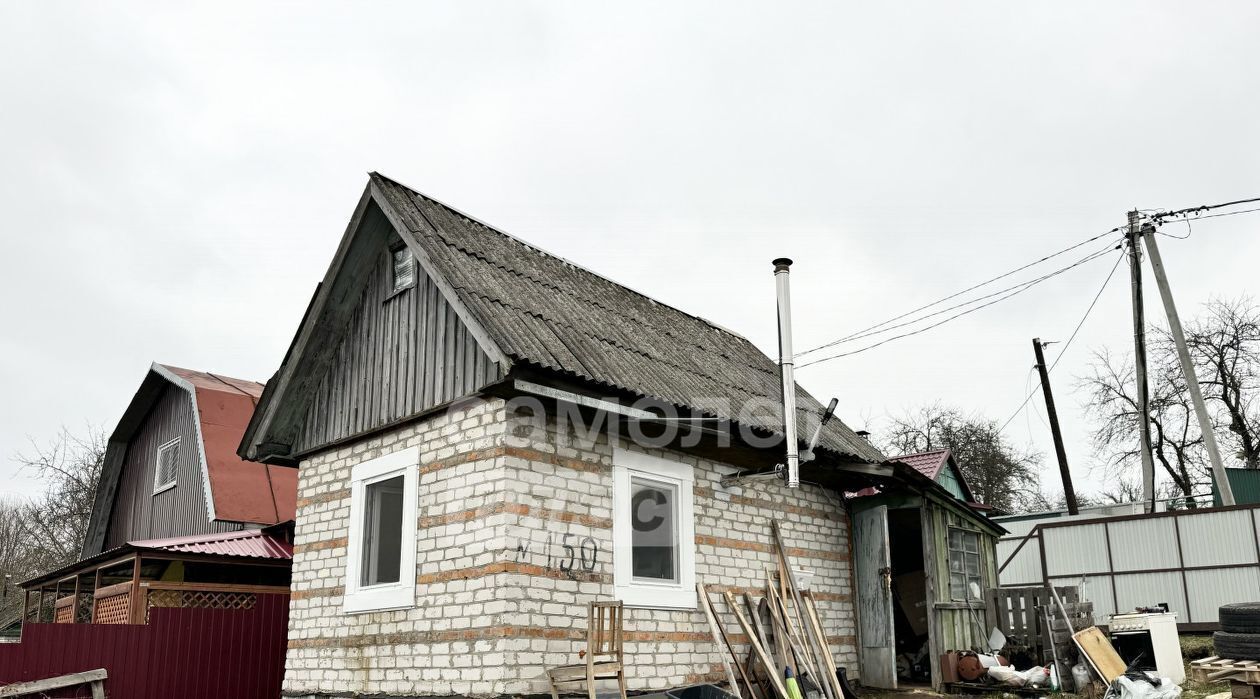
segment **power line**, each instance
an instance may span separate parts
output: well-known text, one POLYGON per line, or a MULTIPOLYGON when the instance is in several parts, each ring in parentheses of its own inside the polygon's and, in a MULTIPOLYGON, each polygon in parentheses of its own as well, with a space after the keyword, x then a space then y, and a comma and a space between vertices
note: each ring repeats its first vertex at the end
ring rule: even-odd
MULTIPOLYGON (((881 334, 897 329, 913 325, 956 309, 962 308, 1006 293, 1015 289, 1037 283, 1077 265, 1074 264, 1038 278, 1027 280, 969 300, 896 324, 877 330, 855 334, 830 343, 832 346, 881 334)), ((1113 248, 1110 243, 1106 248, 1086 256, 1076 264, 1082 263, 1104 254, 1113 248)))
POLYGON ((1117 227, 1112 229, 1004 273, 932 302, 836 340, 795 354, 796 358, 819 351, 862 336, 866 336, 873 331, 912 315, 1017 273, 1095 241, 1106 236, 1120 231, 1124 227, 1117 227))
POLYGON ((1195 215, 1200 218, 1206 218, 1209 216, 1202 216, 1202 212, 1244 204, 1260 202, 1260 197, 1238 200, 1210 205, 1202 205, 1153 215, 1152 218, 1157 224, 1167 218, 1191 215, 1195 215))
MULTIPOLYGON (((1004 301, 1027 290, 1040 283, 1100 257, 1115 248, 1109 244, 1107 248, 1091 254, 1069 265, 1039 277, 968 302, 955 307, 965 306, 999 293, 1010 292, 986 303, 965 310, 926 326, 881 340, 875 343, 858 349, 830 356, 796 365, 799 369, 831 360, 864 352, 896 340, 920 334, 956 319, 1004 301)), ((917 322, 931 316, 926 316, 912 322, 917 322)))
MULTIPOLYGON (((1080 320, 1047 371, 1047 375, 1054 369, 1066 353, 1105 290, 1127 253, 1122 252, 1097 293, 1094 297, 1080 320)), ((1037 384, 1006 421, 1004 421, 998 430, 999 434, 1022 412, 1032 398, 1042 386, 1039 379, 1037 384)))

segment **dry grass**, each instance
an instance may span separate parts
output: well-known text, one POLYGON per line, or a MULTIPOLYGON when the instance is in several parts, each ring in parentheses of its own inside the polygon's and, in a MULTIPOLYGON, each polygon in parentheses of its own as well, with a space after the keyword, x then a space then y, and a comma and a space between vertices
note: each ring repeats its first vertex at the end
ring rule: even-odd
POLYGON ((1230 691, 1229 681, 1210 682, 1206 683, 1195 681, 1191 676, 1189 665, 1190 661, 1204 658, 1214 655, 1212 639, 1211 635, 1181 635, 1180 642, 1183 658, 1186 663, 1186 680, 1182 687, 1182 699, 1203 699, 1208 696, 1230 691))

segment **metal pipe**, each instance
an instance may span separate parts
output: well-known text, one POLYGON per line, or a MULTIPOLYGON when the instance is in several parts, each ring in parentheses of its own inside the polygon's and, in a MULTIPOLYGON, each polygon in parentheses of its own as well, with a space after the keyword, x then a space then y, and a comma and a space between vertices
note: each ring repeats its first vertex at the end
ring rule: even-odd
POLYGON ((773 261, 776 284, 780 354, 779 362, 781 368, 783 392, 782 396, 783 404, 784 433, 786 444, 786 454, 787 488, 799 488, 799 445, 797 437, 796 393, 794 374, 790 302, 789 269, 793 261, 787 258, 778 258, 773 261))

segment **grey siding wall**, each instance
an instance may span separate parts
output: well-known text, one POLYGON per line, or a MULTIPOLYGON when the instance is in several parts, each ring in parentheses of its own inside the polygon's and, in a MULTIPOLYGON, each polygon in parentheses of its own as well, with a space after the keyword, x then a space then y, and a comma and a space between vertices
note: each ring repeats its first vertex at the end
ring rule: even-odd
POLYGON ((321 378, 304 418, 293 452, 302 453, 386 425, 473 392, 502 376, 498 366, 487 356, 430 279, 417 263, 415 287, 392 295, 392 269, 388 250, 382 250, 367 282, 360 300, 326 374, 321 378))
POLYGON ((212 522, 208 518, 194 417, 190 396, 179 388, 168 385, 127 448, 114 504, 105 537, 104 550, 116 547, 129 540, 157 538, 241 530, 241 525, 212 522), (181 437, 175 487, 153 495, 158 448, 176 437, 181 437))

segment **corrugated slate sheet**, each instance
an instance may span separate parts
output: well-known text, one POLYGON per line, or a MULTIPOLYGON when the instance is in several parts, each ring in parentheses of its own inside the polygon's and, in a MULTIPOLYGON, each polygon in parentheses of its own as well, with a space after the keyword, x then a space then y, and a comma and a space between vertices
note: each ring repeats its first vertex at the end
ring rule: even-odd
MULTIPOLYGON (((659 302, 473 220, 448 207, 375 173, 373 179, 397 214, 417 236, 438 269, 503 352, 512 359, 718 417, 737 420, 743 406, 762 405, 746 423, 782 433, 782 421, 771 407, 779 403, 780 381, 777 364, 741 336, 659 302)), ((866 461, 883 461, 882 453, 836 418, 825 427, 819 446, 836 453, 866 461)), ((799 430, 802 440, 810 437, 824 409, 818 401, 798 387, 799 430)))

